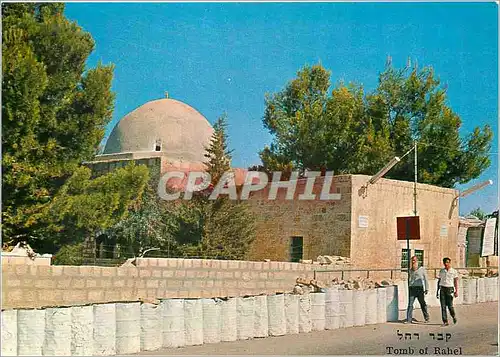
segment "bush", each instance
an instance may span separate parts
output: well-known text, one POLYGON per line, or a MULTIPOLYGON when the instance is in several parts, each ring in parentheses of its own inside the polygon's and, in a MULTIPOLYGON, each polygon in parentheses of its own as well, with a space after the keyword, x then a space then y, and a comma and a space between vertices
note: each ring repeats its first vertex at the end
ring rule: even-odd
POLYGON ((83 252, 84 246, 82 242, 77 244, 63 246, 54 256, 53 259, 53 265, 81 265, 83 262, 83 252))

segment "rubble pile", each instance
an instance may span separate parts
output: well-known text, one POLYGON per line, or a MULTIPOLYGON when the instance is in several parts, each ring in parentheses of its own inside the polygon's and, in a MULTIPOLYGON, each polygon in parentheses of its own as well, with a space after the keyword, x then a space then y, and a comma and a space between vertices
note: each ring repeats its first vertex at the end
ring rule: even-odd
POLYGON ((342 265, 342 266, 351 264, 351 261, 349 257, 335 256, 323 255, 325 256, 318 256, 318 257, 315 261, 311 260, 303 260, 305 259, 300 260, 300 263, 304 264, 325 265, 342 265))
POLYGON ((343 280, 335 278, 326 285, 324 282, 313 279, 309 280, 303 277, 298 277, 296 280, 296 284, 293 289, 293 294, 301 295, 309 293, 320 292, 325 292, 325 289, 330 287, 337 286, 344 290, 371 290, 377 288, 390 286, 395 284, 389 279, 377 281, 358 277, 353 279, 343 280))

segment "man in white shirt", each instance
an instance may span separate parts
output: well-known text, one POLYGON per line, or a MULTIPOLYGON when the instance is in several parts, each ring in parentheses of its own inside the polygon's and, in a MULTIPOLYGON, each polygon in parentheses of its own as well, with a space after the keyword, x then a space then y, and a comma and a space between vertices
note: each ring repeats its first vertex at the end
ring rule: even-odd
POLYGON ((459 275, 457 271, 451 267, 451 258, 444 258, 443 260, 444 268, 440 270, 439 275, 438 281, 437 292, 436 297, 440 299, 442 315, 443 326, 448 326, 447 307, 452 317, 455 325, 457 321, 455 311, 453 305, 453 297, 458 297, 458 283, 459 275))

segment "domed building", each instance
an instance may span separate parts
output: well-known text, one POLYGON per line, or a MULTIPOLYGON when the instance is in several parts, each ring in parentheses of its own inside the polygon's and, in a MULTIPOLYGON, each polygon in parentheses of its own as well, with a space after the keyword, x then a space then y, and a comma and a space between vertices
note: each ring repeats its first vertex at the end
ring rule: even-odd
POLYGON ((120 120, 113 130, 108 140, 104 151, 105 155, 128 153, 160 153, 164 156, 180 161, 197 162, 204 162, 205 146, 209 144, 213 129, 205 117, 189 105, 173 99, 161 99, 146 103, 133 111, 120 120))
MULTIPOLYGON (((160 173, 175 170, 187 173, 191 171, 205 171, 205 154, 214 130, 209 122, 202 114, 192 107, 178 100, 166 98, 151 101, 137 108, 122 118, 113 129, 106 143, 103 154, 96 156, 94 161, 87 163, 93 170, 96 175, 102 174, 124 166, 131 161, 151 167, 156 166, 160 168, 160 173)), ((237 185, 243 183, 245 170, 235 169, 237 185)), ((173 178, 169 181, 169 185, 178 187, 187 182, 173 178)))

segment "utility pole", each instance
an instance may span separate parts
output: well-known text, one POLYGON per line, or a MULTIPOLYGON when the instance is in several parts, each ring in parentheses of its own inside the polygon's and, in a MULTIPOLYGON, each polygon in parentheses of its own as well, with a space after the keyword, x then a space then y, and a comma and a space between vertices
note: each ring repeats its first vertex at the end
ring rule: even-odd
MULTIPOLYGON (((414 154, 414 177, 413 208, 414 216, 417 216, 417 177, 418 179, 417 170, 418 166, 417 165, 417 142, 418 141, 414 140, 414 148, 413 146, 414 154)), ((410 279, 411 257, 410 250, 409 229, 409 225, 407 222, 406 229, 407 244, 408 266, 408 291, 409 293, 410 283, 410 279)))

